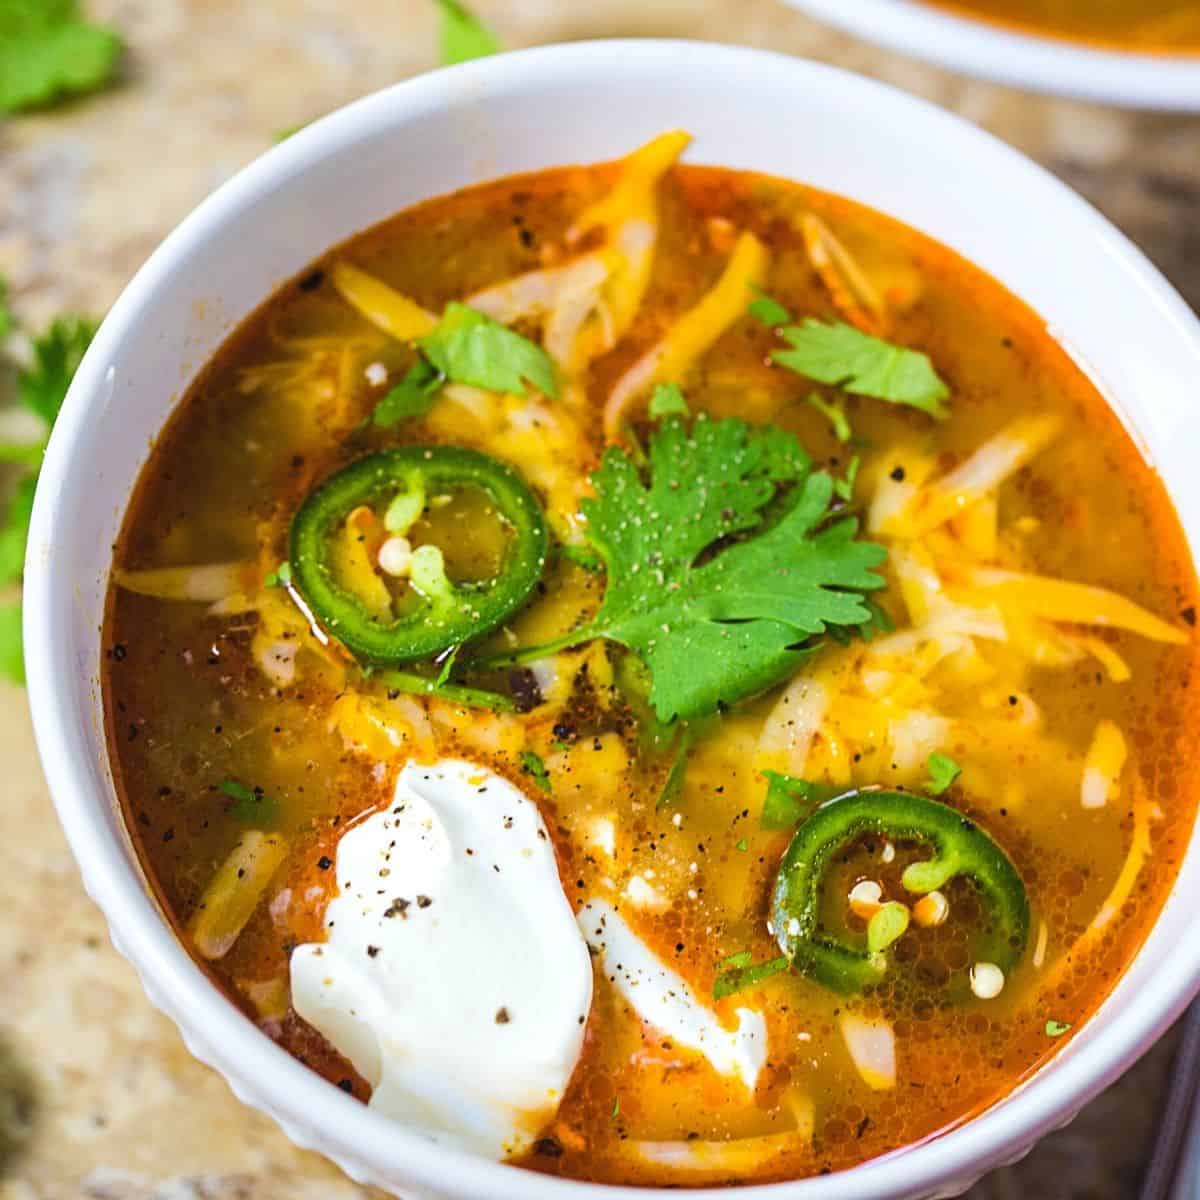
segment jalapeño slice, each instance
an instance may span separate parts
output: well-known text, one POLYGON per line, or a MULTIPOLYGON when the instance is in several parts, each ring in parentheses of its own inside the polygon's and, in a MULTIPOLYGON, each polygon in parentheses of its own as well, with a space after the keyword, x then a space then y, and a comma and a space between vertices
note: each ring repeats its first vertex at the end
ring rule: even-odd
POLYGON ((372 454, 335 473, 306 497, 292 520, 289 553, 293 583, 323 628, 361 661, 371 664, 399 664, 429 657, 493 629, 523 604, 540 579, 548 548, 548 534, 542 511, 526 483, 507 465, 470 449, 439 446, 408 446, 372 454), (456 583, 447 576, 442 550, 432 543, 419 546, 412 553, 408 584, 413 600, 398 614, 382 614, 336 575, 333 545, 352 512, 364 505, 387 514, 382 519, 390 532, 406 532, 420 517, 430 498, 467 487, 482 490, 508 534, 499 570, 489 578, 456 583))
POLYGON ((777 942, 796 968, 831 990, 852 994, 880 981, 888 969, 887 953, 862 950, 821 930, 818 914, 823 883, 836 858, 862 836, 871 835, 898 841, 910 841, 933 850, 932 858, 911 863, 900 878, 905 890, 917 895, 927 894, 959 876, 971 882, 979 895, 986 924, 977 957, 992 962, 1006 972, 1019 960, 1028 939, 1030 912, 1025 886, 1007 855, 977 824, 950 806, 915 794, 878 789, 849 791, 817 807, 796 831, 780 865, 772 897, 772 923, 777 942))

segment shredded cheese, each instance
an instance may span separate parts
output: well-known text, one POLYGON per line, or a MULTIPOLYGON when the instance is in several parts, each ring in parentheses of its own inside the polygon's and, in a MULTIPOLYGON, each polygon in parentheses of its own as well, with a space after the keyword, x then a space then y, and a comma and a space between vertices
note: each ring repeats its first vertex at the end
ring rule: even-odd
POLYGON ((710 291, 675 323, 660 342, 635 363, 616 383, 605 406, 604 423, 606 437, 615 439, 632 403, 647 392, 658 382, 678 381, 689 367, 745 312, 752 287, 762 283, 766 275, 768 256, 766 248, 752 233, 742 233, 739 238, 720 278, 710 291))
POLYGON ((1081 787, 1081 801, 1084 808, 1093 809, 1100 808, 1118 795, 1118 782, 1126 761, 1127 749, 1125 740, 1120 730, 1112 721, 1105 719, 1098 723, 1085 759, 1081 787))
POLYGON ((346 301, 371 323, 398 340, 411 341, 428 333, 437 323, 437 318, 411 299, 364 271, 345 261, 338 261, 332 268, 330 276, 334 286, 346 301))

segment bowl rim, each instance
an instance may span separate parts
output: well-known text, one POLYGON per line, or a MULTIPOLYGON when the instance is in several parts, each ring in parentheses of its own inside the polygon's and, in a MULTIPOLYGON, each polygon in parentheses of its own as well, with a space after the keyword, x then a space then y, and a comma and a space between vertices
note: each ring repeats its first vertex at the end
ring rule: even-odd
MULTIPOLYGON (((907 111, 952 139, 972 138, 1001 166, 1054 193, 1144 292, 1185 345, 1200 359, 1200 322, 1147 258, 1091 206, 1037 164, 966 120, 890 86, 828 65, 761 50, 687 41, 641 39, 582 42, 513 52, 429 73, 376 92, 322 119, 248 164, 200 204, 152 254, 114 304, 76 375, 47 449, 34 507, 25 576, 24 626, 29 694, 38 748, 55 806, 89 894, 106 915, 114 945, 134 966, 151 1001, 173 1020, 193 1054, 219 1071, 242 1101, 274 1118, 293 1141, 333 1159, 355 1180, 396 1187, 395 1178, 438 1195, 506 1200, 645 1200, 662 1189, 585 1183, 514 1169, 433 1143, 344 1095, 277 1046, 220 993, 183 947, 127 857, 123 828, 96 787, 82 731, 90 719, 89 682, 81 677, 54 620, 57 574, 68 571, 51 554, 57 507, 68 477, 112 388, 112 353, 132 331, 149 299, 196 243, 204 243, 243 204, 339 146, 366 123, 412 118, 454 100, 464 89, 527 87, 542 69, 597 67, 619 55, 627 70, 659 71, 682 53, 700 61, 713 76, 789 70, 802 85, 854 88, 901 119, 907 111)), ((1163 1033, 1200 987, 1200 938, 1187 941, 1088 1042, 1074 1045, 1019 1088, 1020 1102, 999 1102, 944 1134, 832 1175, 740 1187, 688 1189, 701 1200, 744 1194, 750 1200, 776 1200, 784 1194, 803 1200, 881 1200, 921 1196, 1017 1157, 1121 1074, 1163 1033)))
POLYGON ((835 28, 944 68, 1015 87, 1087 101, 1157 111, 1200 112, 1200 55, 1178 55, 1121 50, 1037 33, 938 7, 934 0, 789 0, 784 2, 835 28))

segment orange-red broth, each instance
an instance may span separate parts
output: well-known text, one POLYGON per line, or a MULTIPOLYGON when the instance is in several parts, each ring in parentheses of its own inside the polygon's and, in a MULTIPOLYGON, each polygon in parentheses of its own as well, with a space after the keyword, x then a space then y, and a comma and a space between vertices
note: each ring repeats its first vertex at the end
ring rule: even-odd
MULTIPOLYGON (((1075 756, 1076 776, 1047 769, 980 710, 980 686, 943 684, 944 709, 985 731, 969 745, 947 747, 966 768, 950 800, 977 818, 1009 852, 1028 884, 1036 932, 1043 921, 1048 935, 1040 970, 1028 952, 996 1000, 953 999, 901 969, 875 995, 846 999, 790 973, 717 1005, 727 1017, 738 1003, 763 1007, 769 1026, 770 1057, 754 1097, 638 1022, 600 974, 582 1057, 555 1122, 525 1166, 585 1179, 663 1183, 781 1179, 841 1169, 939 1132, 1000 1099, 1071 1037, 1046 1035, 1050 1019, 1076 1029, 1105 997, 1143 939, 1174 877, 1193 821, 1194 649, 1108 634, 1133 677, 1114 684, 1094 660, 1032 672, 1027 686, 1054 737, 1075 756), (1151 853, 1118 917, 1089 949, 1070 953, 1113 885, 1130 846, 1132 789, 1095 812, 1080 807, 1076 763, 1101 716, 1119 724, 1155 812, 1151 853), (743 1167, 682 1175, 638 1160, 627 1148, 638 1139, 726 1139, 794 1131, 798 1096, 813 1112, 813 1136, 743 1167), (892 1021, 899 1070, 895 1088, 873 1091, 853 1066, 837 1022, 847 1010, 892 1021)), ((1194 617, 1195 579, 1182 534, 1164 490, 1096 392, 1029 311, 987 276, 934 242, 866 208, 792 183, 722 170, 675 167, 660 186, 661 236, 649 290, 630 335, 592 365, 585 381, 597 414, 613 380, 720 274, 733 229, 752 229, 772 251, 770 290, 798 313, 838 316, 795 227, 799 212, 820 215, 895 303, 890 337, 926 351, 952 387, 953 417, 942 425, 872 399, 847 401, 863 464, 855 500, 861 502, 897 444, 921 441, 947 469, 1019 412, 1060 412, 1064 434, 1000 491, 1001 526, 1022 528, 1019 550, 1032 569, 1112 587, 1173 622, 1194 617)), ((250 781, 274 801, 268 825, 290 838, 290 854, 236 945, 208 969, 214 981, 295 1056, 364 1100, 369 1090, 348 1064, 285 1006, 288 952, 319 936, 340 829, 390 796, 400 759, 348 748, 329 718, 345 680, 316 663, 293 687, 273 688, 250 658, 255 616, 211 616, 204 605, 167 603, 114 588, 105 624, 108 735, 127 820, 150 878, 181 936, 211 875, 243 831, 215 784, 226 777, 250 781)), ((180 405, 143 471, 116 553, 124 568, 282 556, 288 519, 307 490, 348 458, 342 438, 383 394, 364 379, 365 362, 402 363, 405 351, 374 331, 330 287, 327 271, 334 257, 351 260, 436 311, 445 301, 556 258, 571 218, 612 182, 612 166, 509 179, 420 205, 361 235, 279 291, 228 341, 180 405), (246 373, 265 368, 266 385, 250 391, 246 373)), ((639 744, 637 721, 610 680, 614 653, 598 648, 580 661, 571 705, 553 716, 493 717, 435 704, 435 751, 487 761, 539 803, 552 832, 566 894, 577 904, 602 884, 649 868, 671 905, 661 916, 626 909, 638 933, 705 996, 719 959, 749 948, 757 962, 778 953, 765 928, 769 885, 789 835, 760 828, 763 783, 752 762, 756 735, 778 692, 742 707, 695 748, 678 806, 655 811, 667 764, 639 744), (590 820, 611 812, 618 828, 616 863, 605 862, 586 838, 590 820), (516 764, 516 746, 537 750, 548 764, 554 791, 546 796, 516 764)), ((804 398, 808 383, 767 363, 772 333, 753 320, 738 321, 683 381, 692 409, 776 423, 796 432, 816 460, 842 471, 848 454, 804 398)), ((559 561, 530 610, 514 623, 524 639, 595 608, 602 584, 575 566, 559 561)), ((896 957, 964 965, 967 944, 910 928, 896 957)), ((854 783, 920 783, 863 746, 849 769, 854 783)), ((375 434, 374 441, 432 440, 479 444, 473 429, 420 424, 375 434)), ((597 419, 578 451, 585 468, 595 462, 602 442, 597 419)), ((877 848, 861 851, 862 872, 881 878, 877 848)), ((900 616, 894 581, 883 603, 900 616)))

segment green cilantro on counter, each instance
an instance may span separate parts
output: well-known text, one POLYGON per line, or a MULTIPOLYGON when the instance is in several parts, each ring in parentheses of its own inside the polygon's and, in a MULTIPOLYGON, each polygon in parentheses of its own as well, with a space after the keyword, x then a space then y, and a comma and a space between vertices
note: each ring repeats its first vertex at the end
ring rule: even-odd
POLYGON ((502 49, 500 42, 468 7, 457 0, 435 0, 441 11, 440 54, 443 65, 451 65, 495 54, 502 49))
POLYGON ((928 778, 924 785, 924 790, 934 796, 941 795, 952 785, 961 773, 962 768, 949 756, 936 752, 929 755, 927 762, 928 778))
POLYGON ((0 114, 45 107, 103 87, 114 75, 123 45, 116 31, 86 22, 81 16, 77 0, 0 0, 0 114))
POLYGON ((784 326, 779 332, 789 348, 772 351, 774 361, 802 375, 826 384, 839 386, 849 392, 919 409, 938 420, 946 419, 949 414, 944 402, 950 391, 925 354, 889 343, 840 322, 826 323, 810 317, 797 324, 784 326))
POLYGON ((739 419, 712 420, 701 415, 689 430, 680 417, 668 417, 651 437, 646 475, 623 449, 611 446, 591 479, 595 495, 582 502, 588 538, 604 561, 608 582, 601 607, 590 623, 548 644, 521 650, 503 661, 524 661, 595 638, 608 638, 632 650, 650 671, 649 701, 660 722, 712 715, 787 678, 810 651, 809 641, 836 628, 856 627, 871 617, 863 593, 883 587, 883 579, 871 570, 886 558, 883 547, 857 540, 858 521, 831 513, 834 483, 828 474, 816 472, 794 435, 771 427, 753 428, 739 419))
MULTIPOLYGON (((37 477, 49 432, 57 417, 75 371, 95 332, 96 324, 88 318, 66 317, 56 319, 46 332, 30 341, 28 359, 24 364, 9 362, 3 353, 4 343, 18 325, 7 303, 8 291, 5 281, 0 278, 0 367, 10 367, 15 377, 15 393, 20 404, 40 420, 43 435, 31 441, 0 441, 0 462, 21 468, 0 519, 0 585, 19 584, 22 575, 37 477)), ((13 600, 0 604, 0 674, 16 682, 24 682, 20 602, 13 600)), ((0 32, 4 29, 4 9, 0 6, 0 32)), ((0 50, 0 74, 3 68, 3 54, 0 50)))

